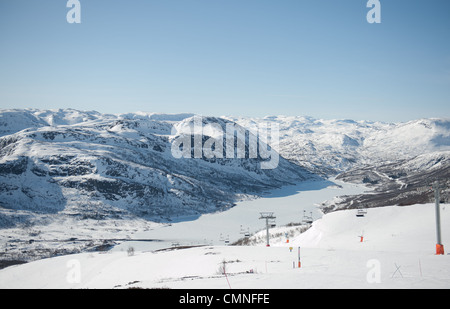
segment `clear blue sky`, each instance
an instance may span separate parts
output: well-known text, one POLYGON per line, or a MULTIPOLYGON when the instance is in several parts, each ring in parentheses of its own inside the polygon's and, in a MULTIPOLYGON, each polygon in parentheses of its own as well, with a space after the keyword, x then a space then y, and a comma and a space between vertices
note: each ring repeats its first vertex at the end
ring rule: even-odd
POLYGON ((450 0, 381 0, 382 24, 370 24, 366 22, 367 0, 91 0, 81 0, 81 24, 70 24, 66 22, 67 0, 0 0, 0 108, 36 108, 45 109, 70 108, 111 113, 142 111, 171 113, 190 112, 206 115, 237 115, 258 117, 269 115, 306 115, 318 118, 350 118, 358 120, 405 121, 425 117, 450 117, 450 0))

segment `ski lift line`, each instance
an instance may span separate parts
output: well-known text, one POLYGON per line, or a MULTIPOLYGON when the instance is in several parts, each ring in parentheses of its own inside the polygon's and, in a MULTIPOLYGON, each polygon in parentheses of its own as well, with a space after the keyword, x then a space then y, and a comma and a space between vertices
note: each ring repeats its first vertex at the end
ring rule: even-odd
POLYGON ((251 237, 250 236, 249 226, 248 228, 247 226, 247 230, 244 229, 242 225, 240 227, 240 231, 239 233, 243 235, 244 235, 245 238, 251 237))
POLYGON ((249 236, 250 238, 250 233, 249 228, 248 228, 244 235, 244 237, 248 238, 249 236))
POLYGON ((302 211, 304 212, 302 220, 302 222, 308 224, 312 224, 313 222, 312 212, 310 212, 310 216, 307 216, 306 214, 306 210, 302 211))
POLYGON ((258 219, 265 219, 266 223, 266 246, 269 247, 270 247, 269 238, 269 221, 270 219, 274 219, 277 217, 275 217, 273 212, 261 212, 260 214, 260 218, 258 219))
POLYGON ((361 208, 361 207, 357 209, 356 217, 365 217, 366 213, 367 215, 367 209, 365 208, 361 208))

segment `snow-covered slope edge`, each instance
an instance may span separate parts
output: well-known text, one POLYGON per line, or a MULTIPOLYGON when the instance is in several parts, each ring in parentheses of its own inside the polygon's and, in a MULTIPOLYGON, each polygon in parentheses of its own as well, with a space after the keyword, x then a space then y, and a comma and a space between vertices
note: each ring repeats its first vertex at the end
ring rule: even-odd
MULTIPOLYGON (((282 242, 274 243, 268 248, 264 246, 206 246, 187 249, 146 252, 136 252, 130 257, 127 252, 85 253, 46 259, 0 270, 0 288, 141 288, 226 289, 230 287, 234 289, 260 288, 264 289, 333 288, 397 288, 406 289, 427 288, 450 289, 450 255, 434 256, 434 212, 432 204, 403 207, 386 207, 369 210, 365 218, 356 218, 354 209, 330 213, 316 221, 308 231, 294 238, 288 243, 282 242), (298 268, 298 249, 300 245, 301 268, 298 268), (225 260, 227 277, 220 271, 225 260), (364 233, 364 240, 360 243, 360 234, 364 233)), ((450 212, 444 206, 442 212, 444 246, 450 237, 450 212)))

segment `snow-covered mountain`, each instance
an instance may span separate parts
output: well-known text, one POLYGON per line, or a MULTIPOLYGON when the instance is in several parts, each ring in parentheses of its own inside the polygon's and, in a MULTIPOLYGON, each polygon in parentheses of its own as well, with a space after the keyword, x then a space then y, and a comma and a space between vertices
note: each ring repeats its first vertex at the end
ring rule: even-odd
POLYGON ((395 205, 405 206, 420 203, 432 203, 435 199, 435 194, 432 186, 433 182, 437 180, 441 185, 440 196, 441 203, 450 201, 450 152, 441 152, 426 153, 413 158, 400 160, 393 162, 375 165, 352 169, 339 175, 337 179, 343 180, 347 182, 363 184, 374 189, 372 192, 350 196, 344 196, 323 203, 322 210, 326 212, 343 209, 354 208, 368 208, 395 205))
MULTIPOLYGON (((12 226, 18 221, 30 219, 27 212, 45 214, 62 213, 85 218, 98 218, 130 214, 154 220, 173 220, 181 216, 194 216, 231 207, 235 201, 278 187, 317 177, 313 173, 326 176, 342 173, 341 180, 380 186, 379 191, 391 191, 397 187, 413 189, 420 185, 418 180, 431 177, 430 172, 445 178, 448 174, 450 157, 450 119, 423 119, 397 124, 348 120, 322 120, 305 117, 272 116, 263 118, 202 117, 202 125, 214 124, 224 131, 227 123, 246 128, 273 123, 279 127, 279 151, 281 155, 278 168, 261 170, 262 157, 250 158, 249 134, 243 137, 247 156, 243 159, 211 158, 174 158, 170 143, 182 133, 172 129, 190 125, 196 119, 192 113, 171 115, 139 112, 119 115, 100 114, 94 111, 28 109, 24 110, 1 110, 0 115, 0 208, 23 211, 12 217, 3 213, 0 222, 1 226, 12 226), (412 173, 419 183, 414 186, 401 185, 412 181, 412 173)), ((328 209, 346 208, 354 203, 354 199, 345 205, 328 209)), ((387 199, 383 205, 387 205, 395 200, 387 199)))
MULTIPOLYGON (((3 210, 0 221, 1 226, 6 227, 30 219, 30 214, 62 214, 84 218, 119 217, 129 215, 155 220, 175 220, 183 216, 196 216, 230 207, 238 200, 278 187, 317 177, 305 169, 281 157, 277 169, 261 169, 260 164, 264 161, 261 157, 236 159, 218 158, 174 158, 170 144, 178 133, 173 131, 174 125, 187 124, 193 121, 193 114, 167 115, 144 113, 117 115, 103 115, 96 112, 83 112, 72 110, 42 111, 38 110, 5 110, 0 113, 0 124, 2 128, 0 140, 0 206, 3 210), (8 210, 17 210, 13 214, 8 210)), ((207 117, 204 121, 224 126, 229 120, 207 117)))
MULTIPOLYGON (((1 110, 0 115, 0 204, 1 208, 44 213, 66 213, 90 217, 126 213, 154 219, 171 219, 181 216, 202 214, 231 206, 236 200, 288 184, 316 177, 312 173, 329 176, 345 172, 341 177, 348 181, 372 184, 381 183, 379 173, 387 174, 385 178, 400 184, 399 178, 412 174, 422 174, 435 168, 433 157, 437 160, 439 171, 445 176, 448 172, 450 144, 450 119, 422 119, 399 124, 346 120, 321 120, 308 117, 293 117, 277 116, 261 118, 203 117, 203 124, 215 124, 224 130, 227 123, 238 124, 245 128, 274 122, 279 128, 279 151, 282 156, 278 168, 266 170, 260 168, 262 158, 228 159, 224 158, 176 159, 171 151, 171 142, 177 136, 172 129, 188 125, 194 121, 194 114, 167 115, 141 112, 118 115, 101 114, 94 111, 86 112, 69 109, 63 110, 30 110, 1 110)), ((14 223, 3 215, 1 224, 5 227, 14 223)), ((246 136, 243 142, 248 155, 250 138, 246 136)))
POLYGON ((338 175, 337 178, 351 183, 362 184, 373 188, 374 192, 352 196, 337 197, 333 200, 324 202, 321 208, 325 212, 342 209, 361 207, 365 208, 395 205, 410 205, 418 203, 429 203, 434 201, 434 192, 430 189, 432 181, 439 180, 443 185, 442 200, 449 200, 450 176, 450 119, 421 119, 397 124, 376 122, 345 120, 320 120, 307 117, 290 117, 279 116, 260 119, 230 118, 244 126, 263 121, 273 121, 280 125, 280 155, 318 174, 325 175, 338 175))
MULTIPOLYGON (((53 239, 68 241, 64 246, 35 244, 25 258, 56 255, 60 252, 78 252, 111 245, 115 239, 126 237, 134 231, 154 228, 151 221, 174 222, 196 218, 203 214, 226 210, 238 201, 254 197, 275 188, 304 181, 319 180, 331 175, 347 182, 363 184, 374 189, 370 193, 339 197, 324 202, 320 207, 323 212, 356 207, 374 207, 390 205, 405 205, 432 202, 432 190, 422 188, 434 179, 450 179, 450 119, 426 119, 394 124, 347 120, 321 120, 308 117, 292 117, 278 116, 261 118, 201 117, 200 124, 205 127, 200 140, 196 139, 195 124, 198 119, 194 114, 159 114, 142 112, 117 115, 102 114, 94 111, 28 109, 24 110, 0 110, 0 227, 10 231, 0 235, 13 260, 25 247, 10 240, 28 243, 38 237, 42 242, 53 239), (237 135, 231 146, 238 154, 240 145, 243 158, 211 157, 205 155, 195 158, 196 142, 207 143, 213 137, 220 141, 217 131, 225 132, 229 124, 246 134, 237 135), (269 124, 279 128, 279 144, 270 147, 249 128, 262 127, 269 124), (268 160, 253 147, 252 141, 272 151, 277 150, 281 155, 275 169, 262 169, 262 163, 268 160), (173 141, 187 137, 191 147, 187 152, 192 158, 175 158, 173 152, 173 141), (103 239, 82 239, 92 230, 105 232, 103 239), (60 233, 62 225, 73 228, 70 234, 60 233), (45 224, 47 232, 43 236, 41 229, 45 224)), ((228 146, 228 141, 222 136, 222 143, 214 144, 213 150, 220 153, 220 146, 228 146)), ((448 200, 448 192, 444 192, 443 198, 448 200)))
POLYGON ((450 119, 422 119, 401 123, 386 123, 365 121, 343 120, 325 120, 306 117, 270 116, 272 117, 258 118, 226 117, 244 126, 248 126, 262 122, 274 122, 280 125, 280 154, 284 157, 319 174, 334 175, 359 167, 376 165, 396 162, 400 160, 409 160, 423 154, 450 150, 450 119))

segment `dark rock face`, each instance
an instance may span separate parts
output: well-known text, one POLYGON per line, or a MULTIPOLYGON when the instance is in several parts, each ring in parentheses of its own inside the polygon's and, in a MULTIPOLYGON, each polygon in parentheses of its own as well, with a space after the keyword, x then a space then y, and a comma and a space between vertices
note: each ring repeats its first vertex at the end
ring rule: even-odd
POLYGON ((354 208, 368 208, 395 205, 404 206, 416 204, 434 203, 434 192, 432 189, 432 183, 436 180, 440 181, 444 189, 441 192, 441 202, 449 202, 450 195, 450 153, 441 153, 425 154, 414 158, 410 160, 403 160, 398 162, 363 168, 358 168, 341 174, 336 178, 347 182, 365 184, 374 189, 374 191, 370 193, 344 197, 337 203, 322 206, 325 212, 329 212, 335 210, 354 208))

